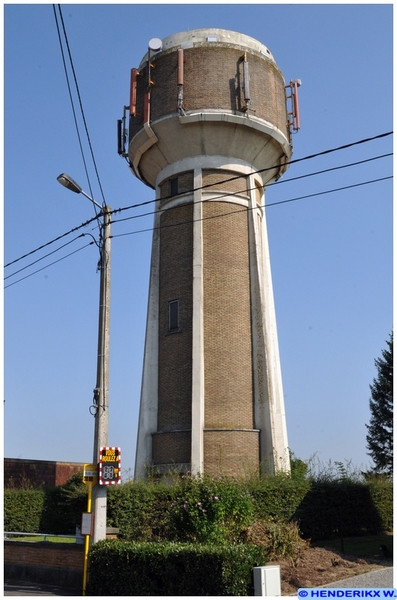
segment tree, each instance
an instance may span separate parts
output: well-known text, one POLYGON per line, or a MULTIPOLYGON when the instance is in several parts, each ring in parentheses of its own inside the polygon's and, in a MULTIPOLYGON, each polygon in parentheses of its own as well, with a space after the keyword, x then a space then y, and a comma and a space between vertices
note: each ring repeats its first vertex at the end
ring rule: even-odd
POLYGON ((382 351, 382 357, 375 360, 375 364, 378 371, 378 375, 370 386, 371 394, 370 404, 371 416, 369 425, 366 425, 369 434, 366 436, 368 453, 375 463, 375 472, 392 475, 393 471, 393 333, 390 333, 390 339, 386 341, 388 348, 382 351))

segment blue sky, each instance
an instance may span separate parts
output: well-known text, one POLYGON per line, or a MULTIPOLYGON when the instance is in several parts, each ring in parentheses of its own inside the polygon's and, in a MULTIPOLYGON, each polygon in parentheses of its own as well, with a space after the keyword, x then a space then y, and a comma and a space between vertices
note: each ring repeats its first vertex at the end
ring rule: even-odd
MULTIPOLYGON (((142 4, 65 4, 61 8, 99 179, 94 168, 69 66, 69 74, 88 175, 84 167, 65 76, 52 4, 13 4, 4 6, 5 54, 4 104, 5 178, 4 194, 5 264, 10 263, 94 217, 91 202, 62 188, 55 177, 66 171, 101 204, 104 199, 114 209, 151 200, 155 193, 133 177, 125 161, 117 155, 116 124, 129 100, 130 69, 138 66, 151 39, 190 29, 216 27, 247 34, 268 46, 287 82, 300 77, 301 131, 294 136, 294 160, 392 131, 392 4, 142 4)), ((390 156, 347 167, 352 163, 392 153, 392 135, 292 164, 283 179, 266 191, 268 229, 290 449, 302 460, 313 458, 324 465, 338 461, 369 469, 365 423, 369 423, 369 386, 376 375, 374 360, 379 357, 392 328, 392 161, 390 156)), ((81 231, 97 235, 93 224, 5 268, 4 315, 5 357, 4 449, 5 457, 85 462, 92 461, 94 421, 89 412, 96 376, 99 275, 96 270, 98 253, 89 236, 75 240, 81 231), (18 280, 58 259, 64 259, 23 280, 18 280), (51 256, 27 268, 30 263, 55 250, 51 256)), ((145 206, 119 215, 133 219, 113 224, 109 444, 121 446, 125 474, 133 475, 146 317, 153 215, 138 216, 151 211, 145 206)))

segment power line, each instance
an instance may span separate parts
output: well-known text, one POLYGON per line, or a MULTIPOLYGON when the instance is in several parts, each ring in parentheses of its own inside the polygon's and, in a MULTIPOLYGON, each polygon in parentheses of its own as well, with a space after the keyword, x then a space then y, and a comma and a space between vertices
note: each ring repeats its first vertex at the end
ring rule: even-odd
POLYGON ((305 178, 334 171, 337 170, 359 165, 376 160, 388 157, 393 156, 392 152, 365 159, 347 164, 329 168, 318 171, 311 173, 298 176, 286 179, 283 179, 276 182, 271 183, 268 187, 275 185, 281 185, 281 184, 299 180, 305 178))
MULTIPOLYGON (((392 135, 393 132, 389 132, 368 138, 367 138, 341 146, 310 155, 289 162, 289 164, 300 162, 321 156, 327 154, 379 139, 392 135)), ((80 225, 61 235, 20 257, 6 264, 4 268, 8 267, 32 255, 37 252, 82 228, 94 221, 98 217, 95 217, 88 220, 80 225)), ((152 199, 150 200, 133 205, 112 210, 112 214, 118 213, 154 203, 159 199, 152 199)), ((208 184, 204 186, 183 192, 183 194, 190 193, 213 186, 214 184, 208 184)), ((242 178, 241 174, 228 179, 224 181, 226 182, 242 178)), ((175 198, 182 193, 177 195, 162 197, 163 201, 171 198, 175 198)), ((291 179, 280 182, 275 182, 275 184, 285 183, 292 180, 291 179)), ((148 213, 145 215, 139 215, 130 218, 136 218, 140 216, 146 216, 154 213, 148 213)), ((274 168, 274 166, 261 171, 257 171, 257 173, 274 168)), ((391 155, 386 153, 379 158, 391 155)), ((119 222, 122 220, 120 219, 112 221, 115 222, 119 222)), ((378 157, 375 158, 366 160, 373 160, 378 157)), ((304 177, 309 175, 301 176, 299 177, 304 177)), ((141 230, 145 231, 149 230, 141 230)))
MULTIPOLYGON (((75 241, 86 235, 90 235, 92 238, 91 234, 87 234, 83 233, 81 234, 75 238, 64 244, 55 250, 43 256, 35 261, 32 262, 11 274, 5 277, 4 280, 6 280, 29 268, 48 257, 58 252, 75 241)), ((92 242, 97 244, 97 243, 94 237, 92 242)))
POLYGON ((290 199, 278 201, 269 204, 264 207, 268 207, 296 201, 313 197, 321 195, 325 195, 327 194, 354 188, 379 182, 391 179, 393 179, 393 175, 358 183, 349 185, 320 192, 310 194, 290 199))
MULTIPOLYGON (((84 167, 88 183, 90 189, 91 191, 91 185, 86 162, 82 143, 79 128, 72 94, 64 52, 61 37, 56 11, 55 5, 53 5, 53 9, 56 26, 57 30, 58 38, 62 59, 66 81, 73 115, 77 136, 81 154, 84 167)), ((59 11, 60 8, 58 4, 59 11)))
MULTIPOLYGON (((76 74, 72 57, 62 13, 61 5, 58 6, 64 36, 71 68, 73 76, 83 122, 94 168, 97 178, 98 183, 102 196, 103 204, 106 205, 106 203, 99 175, 93 150, 87 124, 84 111, 76 74)), ((72 96, 70 90, 69 82, 64 57, 58 24, 54 6, 54 12, 58 33, 59 40, 64 64, 64 68, 69 90, 69 96, 72 104, 73 114, 75 115, 72 96)), ((90 181, 87 170, 85 161, 83 155, 83 160, 86 172, 87 179, 91 194, 93 197, 90 181)), ((76 118, 75 119, 76 128, 78 129, 76 118)), ((79 141, 81 140, 78 132, 79 141)), ((81 148, 81 141, 80 146, 81 148)))
MULTIPOLYGON (((252 174, 258 174, 281 167, 286 164, 290 165, 315 158, 366 143, 392 135, 393 131, 366 138, 330 149, 289 161, 288 163, 284 163, 280 165, 275 165, 259 170, 253 172, 252 174)), ((182 193, 162 197, 161 200, 163 201, 189 193, 193 193, 207 188, 212 187, 217 184, 210 183, 197 188, 193 188, 182 193)), ((120 212, 141 206, 156 202, 158 199, 156 198, 149 201, 121 208, 112 212, 120 212)), ((241 175, 237 175, 226 179, 221 183, 228 183, 241 178, 241 175)))
MULTIPOLYGON (((111 238, 123 237, 151 231, 174 227, 217 218, 221 218, 235 215, 239 213, 248 211, 254 208, 244 207, 243 209, 231 211, 227 213, 213 215, 199 219, 186 221, 167 225, 163 225, 121 234, 112 235, 111 238)), ((300 200, 337 192, 387 180, 392 179, 393 175, 385 177, 333 189, 275 202, 264 206, 264 208, 292 202, 300 200)), ((8 288, 67 258, 95 243, 95 240, 86 245, 51 263, 8 285, 4 286, 4 290, 8 288)), ((6 279, 13 276, 32 265, 38 263, 40 259, 5 278, 6 279)), ((42 258, 44 258, 58 251, 70 243, 87 234, 83 234, 70 242, 42 258)))
MULTIPOLYGON (((388 153, 359 161, 326 169, 311 173, 271 183, 266 188, 283 184, 305 178, 350 167, 355 166, 390 156, 394 153, 388 153)), ((112 224, 156 214, 153 211, 119 219, 113 219, 112 224)), ((249 188, 243 187, 245 188, 236 192, 225 192, 217 195, 216 199, 220 199, 224 197, 227 197, 245 193, 252 190, 254 188, 249 188)), ((164 211, 178 208, 178 206, 165 208, 164 211)), ((183 195, 191 193, 189 190, 180 194, 183 195)), ((244 174, 237 177, 241 179, 246 177, 244 174)), ((222 183, 230 181, 229 179, 217 183, 222 183)), ((170 197, 173 198, 177 197, 177 194, 170 197)), ((212 186, 216 184, 208 184, 212 186)), ((160 201, 164 201, 163 197, 160 201)), ((235 176, 233 179, 238 179, 235 176)), ((157 212, 162 212, 161 209, 157 212)), ((166 199, 170 198, 168 195, 166 199)))
MULTIPOLYGON (((220 218, 233 215, 251 210, 255 210, 257 207, 249 208, 251 207, 245 207, 240 210, 236 210, 216 215, 212 215, 208 217, 204 217, 200 219, 183 221, 178 223, 174 223, 170 225, 161 225, 157 227, 152 227, 145 229, 113 235, 110 237, 114 238, 137 234, 165 228, 174 227, 217 218, 220 218)), ((391 179, 394 177, 392 176, 388 176, 372 180, 358 183, 333 189, 284 200, 274 202, 264 206, 265 209, 269 207, 292 202, 317 196, 324 195, 336 192, 354 188, 391 179)), ((231 196, 236 194, 227 194, 231 196)))
MULTIPOLYGON (((189 220, 169 225, 163 225, 121 234, 112 235, 111 238, 123 237, 151 231, 174 227, 217 218, 221 218, 256 209, 256 207, 253 208, 245 207, 243 209, 231 211, 224 213, 194 220, 189 220)), ((354 188, 391 179, 394 177, 392 176, 385 177, 341 187, 289 199, 275 202, 264 206, 264 208, 287 203, 318 196, 354 188)), ((16 281, 4 287, 6 289, 11 286, 22 281, 27 278, 63 260, 96 242, 95 238, 92 242, 52 263, 51 263, 16 281)), ((5 278, 6 280, 39 261, 35 262, 5 278)), ((83 234, 68 243, 70 243, 88 234, 83 234)), ((50 254, 58 251, 68 244, 66 244, 50 254)), ((44 258, 50 255, 46 255, 44 258)))
POLYGON ((60 262, 73 255, 77 253, 91 245, 95 243, 94 242, 93 240, 86 245, 74 251, 55 261, 23 277, 18 280, 11 283, 4 287, 4 289, 5 289, 14 285, 28 278, 49 267, 60 262))
POLYGON ((63 234, 44 244, 37 248, 14 260, 4 265, 4 268, 8 267, 26 258, 56 242, 65 237, 75 232, 84 227, 97 220, 96 216, 87 221, 63 234))

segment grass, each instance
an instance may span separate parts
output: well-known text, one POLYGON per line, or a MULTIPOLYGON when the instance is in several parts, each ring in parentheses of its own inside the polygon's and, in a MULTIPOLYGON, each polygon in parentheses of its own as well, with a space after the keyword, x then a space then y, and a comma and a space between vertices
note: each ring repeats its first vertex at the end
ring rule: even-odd
MULTIPOLYGON (((383 544, 392 551, 393 547, 393 534, 381 534, 383 535, 369 536, 363 536, 347 537, 343 539, 343 553, 350 554, 362 558, 367 558, 372 559, 376 557, 380 557, 379 547, 383 544)), ((315 542, 312 546, 324 547, 334 549, 338 551, 342 550, 340 538, 333 538, 315 542)))
MULTIPOLYGON (((44 541, 44 536, 12 536, 7 539, 14 541, 40 542, 44 541)), ((45 536, 45 541, 50 542, 76 544, 76 538, 72 538, 53 536, 45 536)))

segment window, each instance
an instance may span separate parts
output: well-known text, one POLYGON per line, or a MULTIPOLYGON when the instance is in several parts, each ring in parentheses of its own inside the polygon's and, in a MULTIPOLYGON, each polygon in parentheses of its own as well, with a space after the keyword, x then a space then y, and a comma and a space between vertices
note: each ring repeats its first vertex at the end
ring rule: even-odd
POLYGON ((177 195, 178 193, 178 177, 173 177, 175 178, 170 179, 170 195, 173 196, 177 195))
POLYGON ((173 300, 168 303, 168 332, 179 331, 179 300, 173 300))

